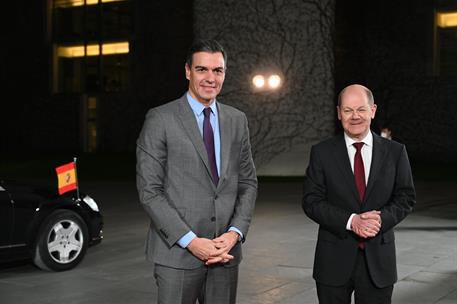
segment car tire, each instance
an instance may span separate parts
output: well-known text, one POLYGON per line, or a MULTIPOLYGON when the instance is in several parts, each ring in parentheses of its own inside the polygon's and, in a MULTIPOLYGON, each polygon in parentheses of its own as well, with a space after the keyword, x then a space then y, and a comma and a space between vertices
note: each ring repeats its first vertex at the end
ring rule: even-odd
POLYGON ((71 269, 81 262, 84 256, 88 246, 88 229, 86 224, 82 218, 75 212, 68 210, 57 210, 52 213, 45 219, 40 228, 37 237, 34 250, 34 256, 33 260, 35 265, 44 270, 53 271, 63 271, 71 269))

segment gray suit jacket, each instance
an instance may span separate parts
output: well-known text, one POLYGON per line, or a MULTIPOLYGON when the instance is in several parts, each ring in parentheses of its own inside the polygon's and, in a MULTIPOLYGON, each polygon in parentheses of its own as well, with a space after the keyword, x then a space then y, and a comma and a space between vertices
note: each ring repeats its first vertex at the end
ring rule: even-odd
MULTIPOLYGON (((236 226, 246 237, 253 212, 257 193, 257 182, 255 169, 251 153, 247 120, 245 114, 232 107, 218 103, 221 145, 221 162, 220 179, 217 187, 212 181, 208 159, 202 136, 199 130, 195 116, 185 96, 149 111, 137 142, 137 185, 140 201, 151 220, 146 245, 146 253, 149 260, 160 265, 183 269, 191 269, 203 266, 203 262, 177 244, 179 239, 191 230, 199 237, 212 239, 226 232, 230 226, 236 226)), ((236 258, 226 265, 238 265, 241 260, 241 243, 239 242, 230 253, 236 258)))

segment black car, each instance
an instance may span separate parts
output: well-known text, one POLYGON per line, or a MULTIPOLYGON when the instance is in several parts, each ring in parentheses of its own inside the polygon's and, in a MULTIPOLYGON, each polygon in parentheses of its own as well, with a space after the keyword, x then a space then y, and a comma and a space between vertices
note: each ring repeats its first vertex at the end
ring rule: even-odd
POLYGON ((21 259, 32 258, 35 265, 45 270, 58 271, 68 270, 76 266, 83 258, 89 246, 100 243, 102 239, 103 220, 97 204, 91 197, 85 194, 81 194, 79 199, 75 191, 68 192, 60 196, 55 189, 39 186, 32 186, 11 181, 0 181, 0 262, 8 262, 21 259))

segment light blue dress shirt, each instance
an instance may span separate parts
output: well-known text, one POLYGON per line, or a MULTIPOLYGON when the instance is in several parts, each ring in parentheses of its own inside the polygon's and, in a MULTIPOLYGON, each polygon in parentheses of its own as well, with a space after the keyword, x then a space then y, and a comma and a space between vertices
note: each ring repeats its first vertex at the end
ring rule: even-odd
MULTIPOLYGON (((214 101, 210 106, 212 112, 210 116, 210 122, 213 129, 215 150, 216 164, 219 177, 220 175, 220 164, 221 160, 220 155, 220 150, 221 146, 220 141, 220 134, 218 112, 216 101, 214 101)), ((196 118, 200 133, 203 138, 203 125, 204 117, 203 110, 206 108, 203 104, 196 100, 187 92, 187 99, 190 106, 193 111, 196 118)), ((197 237, 195 233, 190 231, 177 241, 182 248, 186 248, 191 241, 196 237, 197 237)), ((233 231, 237 232, 242 239, 243 235, 240 230, 233 226, 229 228, 229 231, 233 231)))

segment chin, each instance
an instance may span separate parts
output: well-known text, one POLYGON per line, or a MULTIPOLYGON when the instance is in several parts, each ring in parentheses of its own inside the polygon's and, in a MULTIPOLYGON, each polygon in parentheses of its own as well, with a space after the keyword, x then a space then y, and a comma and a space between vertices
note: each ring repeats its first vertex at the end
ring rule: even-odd
POLYGON ((350 132, 351 136, 353 137, 360 138, 365 136, 366 135, 365 131, 357 131, 359 132, 354 131, 352 132, 350 132))

